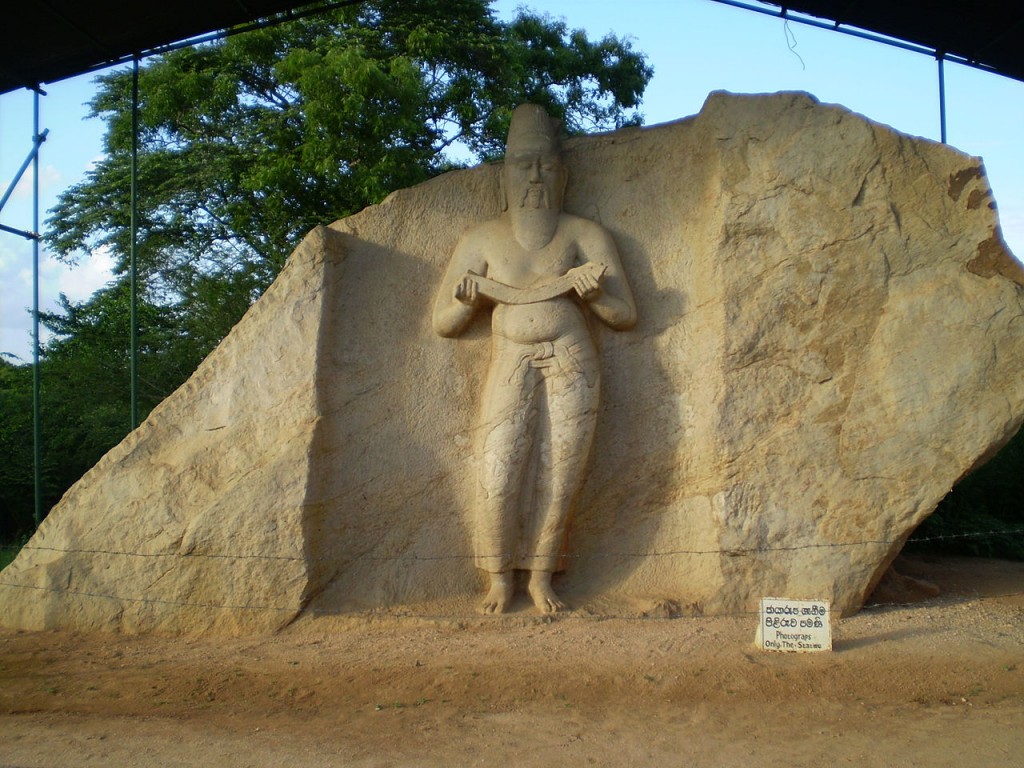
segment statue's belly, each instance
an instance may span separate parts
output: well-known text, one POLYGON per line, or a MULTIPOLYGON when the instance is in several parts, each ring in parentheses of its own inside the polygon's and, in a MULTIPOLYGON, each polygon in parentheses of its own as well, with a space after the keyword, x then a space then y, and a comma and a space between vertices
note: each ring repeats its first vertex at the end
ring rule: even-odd
POLYGON ((492 321, 492 331, 517 343, 533 343, 556 340, 570 334, 586 330, 586 321, 581 307, 573 300, 563 297, 533 304, 513 305, 498 305, 494 311, 492 321))

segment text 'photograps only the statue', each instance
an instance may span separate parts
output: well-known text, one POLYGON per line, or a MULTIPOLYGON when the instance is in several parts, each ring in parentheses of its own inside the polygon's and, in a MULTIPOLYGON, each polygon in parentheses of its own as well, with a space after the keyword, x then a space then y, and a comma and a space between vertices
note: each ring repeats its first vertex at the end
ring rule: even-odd
POLYGON ((469 229, 460 240, 439 290, 433 314, 433 327, 440 336, 458 336, 479 309, 493 304, 491 359, 476 431, 477 478, 474 539, 476 566, 489 575, 490 588, 482 606, 483 613, 504 613, 514 593, 513 570, 529 571, 528 593, 538 609, 548 614, 566 608, 551 587, 552 573, 564 570, 568 530, 594 436, 600 393, 599 366, 589 316, 594 316, 613 329, 628 330, 636 324, 636 306, 611 235, 597 223, 561 211, 568 172, 561 159, 557 126, 541 107, 529 104, 518 107, 512 115, 503 174, 503 214, 469 229))

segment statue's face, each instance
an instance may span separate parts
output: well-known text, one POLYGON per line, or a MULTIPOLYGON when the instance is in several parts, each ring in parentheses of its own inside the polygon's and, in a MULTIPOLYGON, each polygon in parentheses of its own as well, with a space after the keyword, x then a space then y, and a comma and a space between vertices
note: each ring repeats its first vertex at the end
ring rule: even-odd
POLYGON ((565 170, 559 155, 548 146, 539 145, 532 147, 523 147, 507 154, 505 161, 505 184, 509 209, 518 208, 532 210, 552 209, 557 210, 561 208, 565 177, 565 170))

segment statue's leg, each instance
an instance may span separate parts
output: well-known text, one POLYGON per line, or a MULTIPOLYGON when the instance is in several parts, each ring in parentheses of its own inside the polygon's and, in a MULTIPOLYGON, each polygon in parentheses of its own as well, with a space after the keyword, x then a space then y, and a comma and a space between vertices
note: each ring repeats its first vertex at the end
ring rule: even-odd
POLYGON ((489 574, 491 587, 481 607, 484 613, 502 613, 511 601, 513 586, 512 572, 518 556, 518 543, 522 536, 522 523, 519 513, 521 491, 530 459, 536 411, 532 395, 539 383, 539 374, 527 365, 520 365, 515 346, 498 338, 492 350, 492 363, 484 393, 478 440, 478 479, 475 534, 476 566, 489 574))
POLYGON ((540 444, 540 466, 545 469, 539 485, 532 540, 534 544, 529 591, 537 607, 544 612, 554 612, 566 607, 551 588, 551 573, 563 570, 568 531, 576 499, 582 483, 595 430, 599 399, 599 386, 596 354, 590 344, 574 346, 569 360, 546 370, 546 416, 548 424, 540 444))

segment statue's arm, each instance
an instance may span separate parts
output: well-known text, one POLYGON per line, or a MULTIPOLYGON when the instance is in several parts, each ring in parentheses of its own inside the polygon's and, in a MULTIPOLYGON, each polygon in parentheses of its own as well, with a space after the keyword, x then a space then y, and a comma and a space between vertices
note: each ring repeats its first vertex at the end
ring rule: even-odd
POLYGON ((628 330, 636 326, 637 312, 634 298, 620 260, 617 248, 609 232, 595 222, 579 219, 581 227, 577 239, 579 262, 584 263, 591 262, 605 265, 606 269, 598 284, 593 286, 581 286, 576 289, 596 316, 607 325, 616 330, 628 330))
POLYGON ((464 330, 484 300, 474 280, 466 277, 468 271, 480 275, 486 274, 487 265, 479 246, 479 238, 473 236, 472 232, 464 236, 456 248, 444 277, 439 287, 434 306, 432 321, 435 332, 444 337, 454 337, 464 330))

